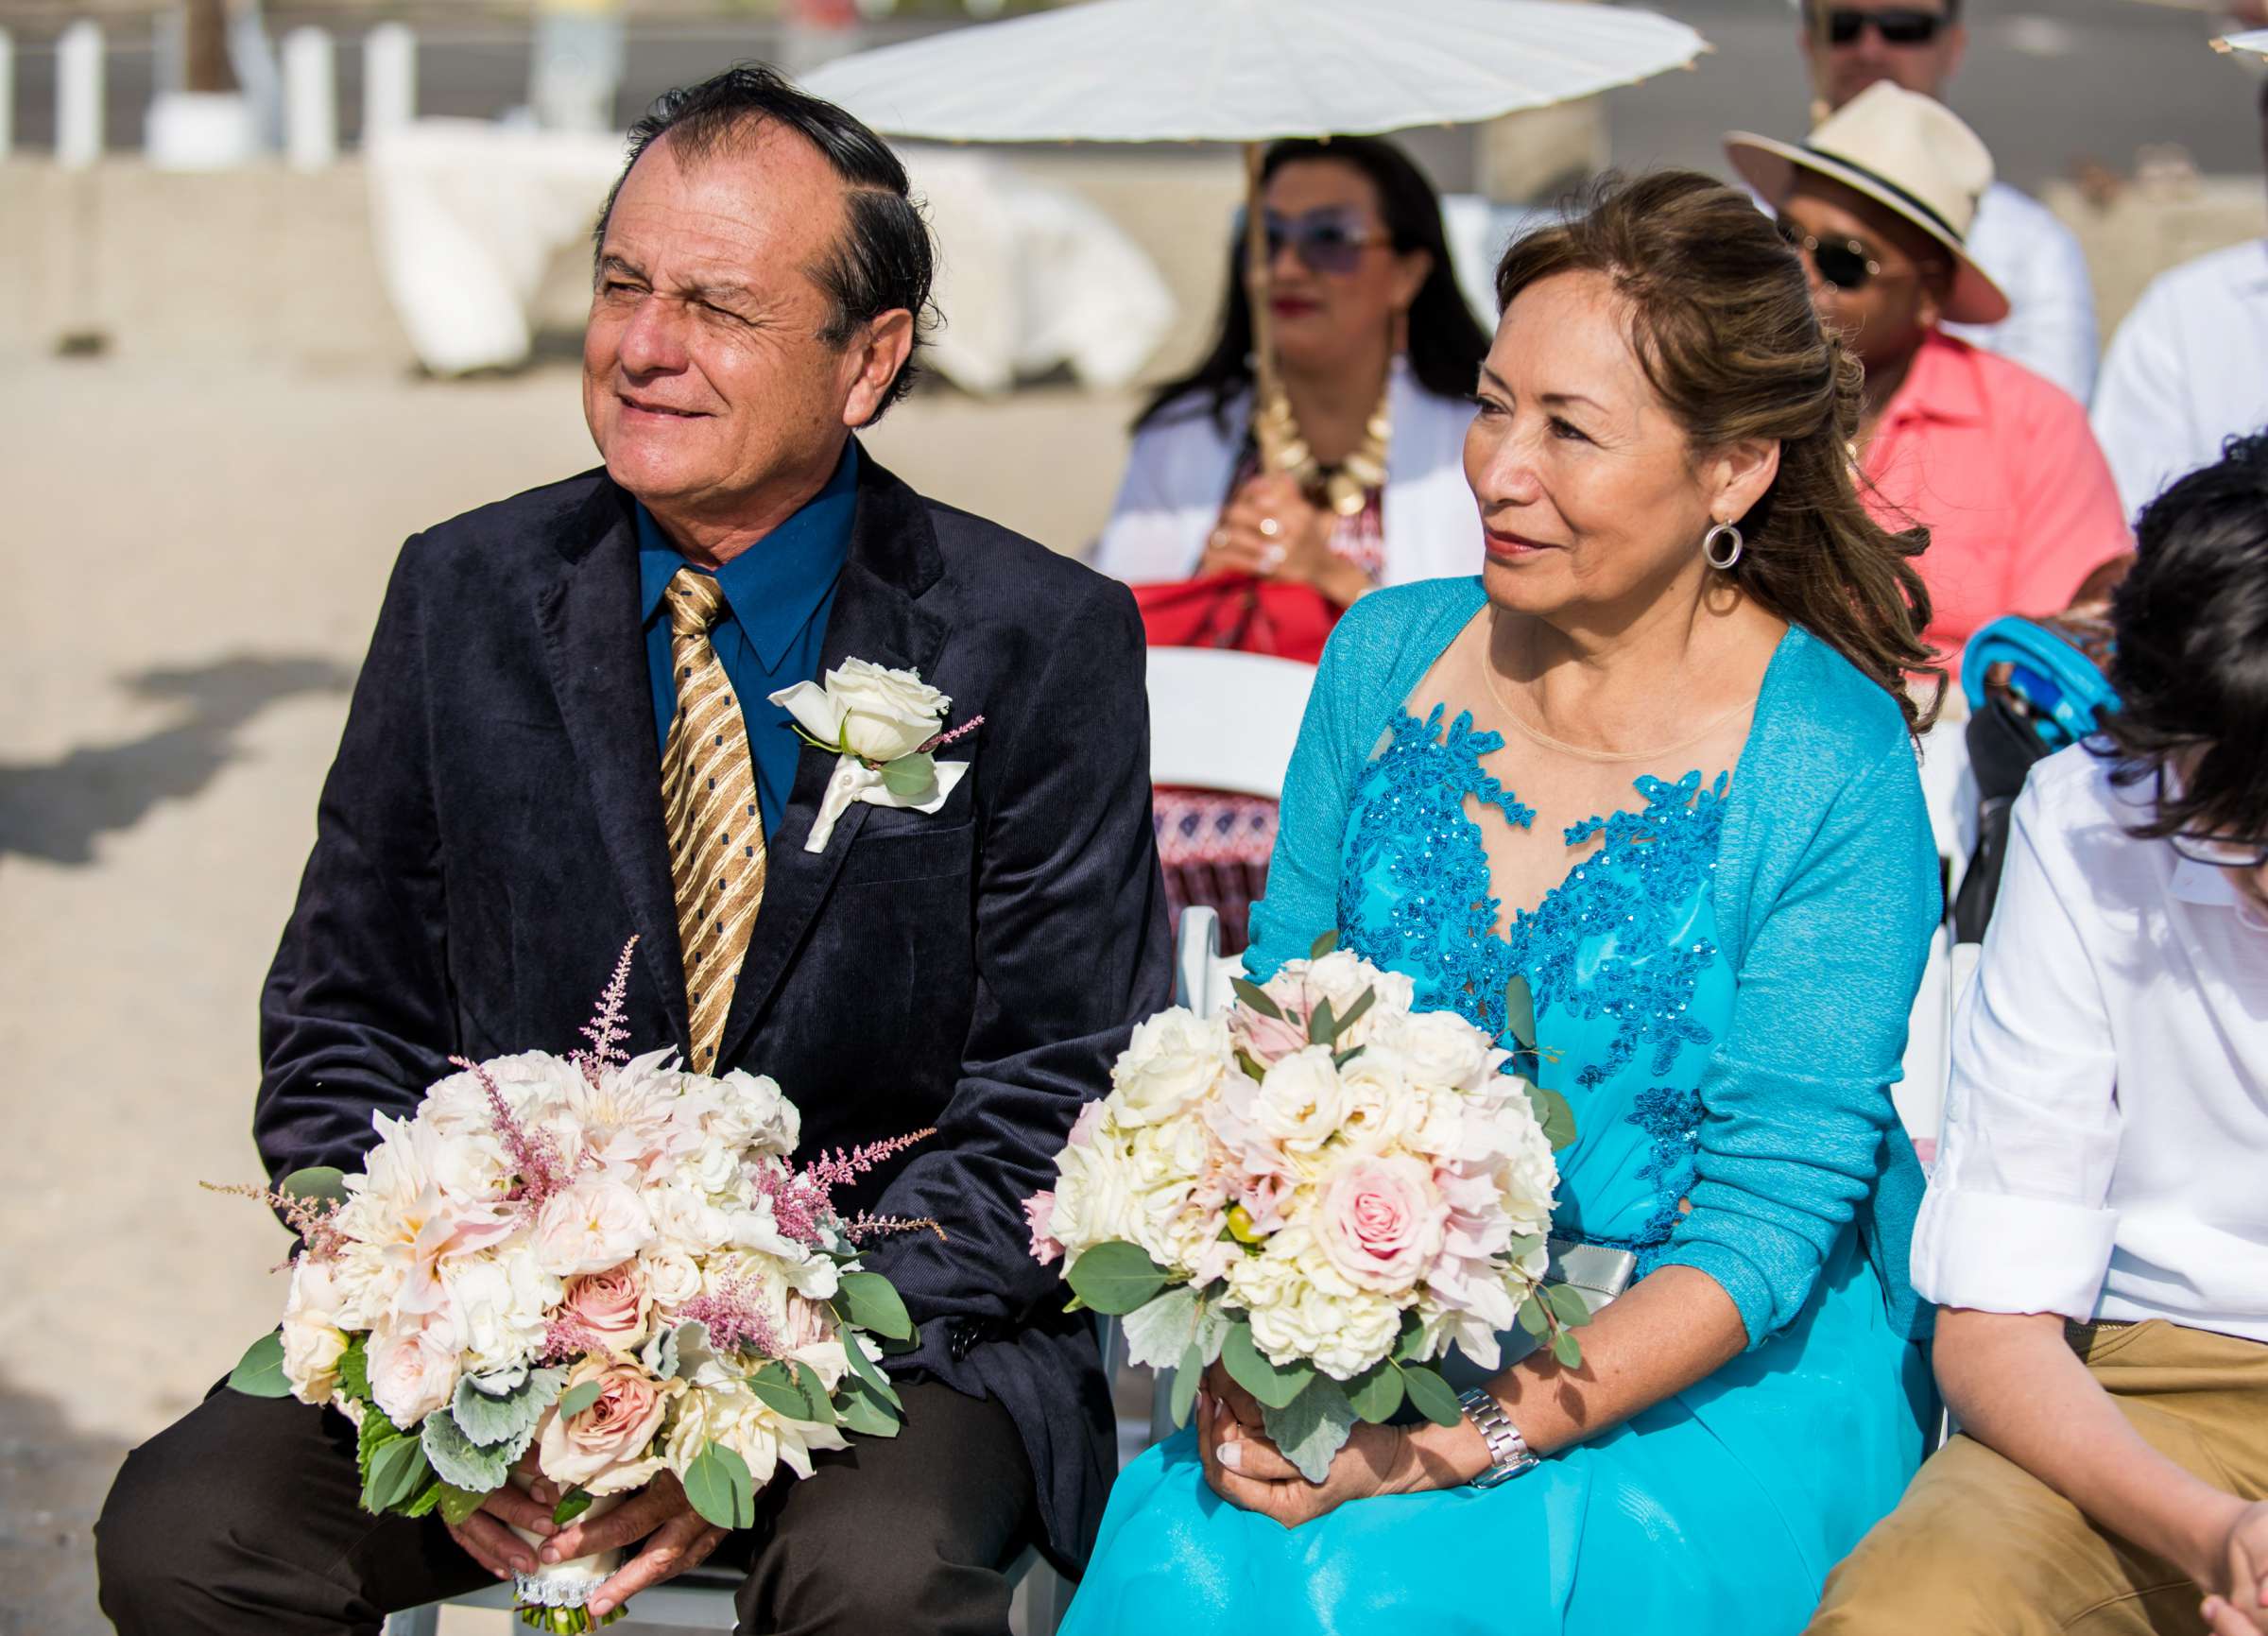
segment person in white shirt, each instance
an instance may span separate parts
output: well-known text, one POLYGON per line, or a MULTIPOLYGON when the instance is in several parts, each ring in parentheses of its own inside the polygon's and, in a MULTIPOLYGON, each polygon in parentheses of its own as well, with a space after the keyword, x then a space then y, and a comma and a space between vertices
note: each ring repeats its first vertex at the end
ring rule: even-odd
POLYGON ((2141 515, 2139 564, 2115 595, 2112 680, 2122 699, 2103 735, 2038 763, 2016 805, 2002 884, 1976 980, 1961 1003, 1943 1139, 1911 1248, 1913 1286, 1939 1306, 1933 1364, 1961 1432, 1925 1463, 1899 1506, 1832 1575, 1812 1632, 1833 1635, 2088 1632, 2088 1636, 2268 1633, 2268 436, 2255 436, 2177 483, 2141 515))
MULTIPOLYGON (((2086 404, 2093 388, 2097 359, 2097 330, 2093 292, 2085 256, 2074 234, 2037 200, 1997 180, 1983 195, 1967 236, 1967 250, 2011 301, 2008 318, 1988 325, 1946 325, 1950 333, 2029 368, 2086 404)), ((1940 101, 1965 53, 1967 36, 1960 18, 1961 0, 1802 0, 1803 44, 1814 86, 1830 110, 1839 110, 1861 92, 1884 79, 1940 101)))
MULTIPOLYGON (((2156 278, 2122 323, 2110 346, 2093 408, 2093 423, 2130 516, 2177 477, 2215 460, 2226 438, 2268 426, 2268 238, 2257 238, 2202 255, 2156 278)), ((2260 93, 2264 156, 2268 156, 2268 83, 2260 93)))

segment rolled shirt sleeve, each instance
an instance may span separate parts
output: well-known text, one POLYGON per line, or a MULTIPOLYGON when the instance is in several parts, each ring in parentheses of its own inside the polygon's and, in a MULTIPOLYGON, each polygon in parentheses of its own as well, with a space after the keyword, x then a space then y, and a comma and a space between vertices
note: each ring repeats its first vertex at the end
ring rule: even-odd
POLYGON ((1977 974, 1957 1015, 1944 1135, 1916 1231, 1911 1275, 1916 1292, 1938 1305, 2010 1313, 2058 1313, 2082 1320, 2093 1316, 2108 1268, 2118 1216, 2106 1204, 2122 1134, 2114 1047, 2106 1007, 2083 921, 2090 902, 2088 884, 2036 781, 2017 801, 2002 886, 1977 974))

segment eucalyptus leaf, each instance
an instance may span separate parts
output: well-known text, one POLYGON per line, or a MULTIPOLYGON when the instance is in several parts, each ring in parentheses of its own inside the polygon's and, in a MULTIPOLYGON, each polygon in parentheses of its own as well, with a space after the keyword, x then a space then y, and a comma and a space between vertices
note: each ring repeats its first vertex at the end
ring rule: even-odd
POLYGON ((1374 1006, 1376 999, 1376 989, 1367 989, 1337 1022, 1337 1035, 1342 1036, 1374 1006))
POLYGON ((1551 1147, 1555 1152, 1572 1145, 1576 1136, 1576 1126, 1571 1106, 1562 1094, 1531 1082, 1529 1095, 1533 1111, 1551 1147))
POLYGON ((1335 951, 1339 942, 1339 933, 1335 926, 1325 931, 1314 940, 1308 956, 1311 961, 1319 960, 1335 951))
POLYGON ((1400 1331, 1389 1354, 1389 1361, 1399 1364, 1415 1361, 1423 1348, 1424 1342, 1422 1326, 1414 1312, 1404 1311, 1400 1331))
POLYGON ((594 1380, 587 1380, 564 1391, 558 1399, 558 1413, 561 1420, 570 1419, 587 1409, 598 1400, 602 1390, 601 1382, 594 1380))
POLYGON ((848 1431, 871 1437, 893 1438, 899 1434, 902 1423, 902 1414, 862 1378, 852 1374, 843 1380, 833 1406, 841 1425, 848 1431))
POLYGON ((443 1480, 438 1484, 438 1507, 444 1520, 453 1526, 459 1525, 482 1507, 488 1496, 485 1492, 460 1489, 443 1480))
MULTIPOLYGON (((404 1436, 382 1441, 370 1456, 361 1497, 362 1507, 372 1514, 383 1514, 398 1509, 413 1499, 432 1470, 419 1439, 404 1436)), ((428 1418, 428 1423, 446 1421, 446 1415, 438 1413, 428 1418)))
POLYGON ((343 1205, 349 1198, 345 1184, 345 1174, 339 1167, 324 1165, 304 1167, 290 1173, 278 1184, 277 1191, 285 1196, 312 1204, 343 1205))
POLYGON ((1162 1292, 1170 1282, 1169 1275, 1136 1244, 1113 1239, 1094 1246, 1080 1254, 1067 1268, 1066 1279, 1073 1289, 1093 1310, 1110 1316, 1124 1316, 1132 1313, 1162 1292))
POLYGON ((854 1272, 842 1274, 833 1304, 839 1319, 889 1339, 912 1340, 915 1327, 902 1299, 887 1278, 873 1272, 854 1272))
POLYGON ((1553 1336, 1551 1350, 1555 1360, 1564 1368, 1572 1369, 1580 1366, 1581 1360, 1580 1343, 1572 1333, 1562 1329, 1553 1336))
POLYGON ((1543 1300, 1532 1293, 1523 1301, 1517 1314, 1519 1325, 1531 1335, 1540 1339, 1550 1329, 1548 1310, 1543 1300))
POLYGON ((1463 1419, 1463 1411, 1455 1391, 1433 1369, 1418 1366, 1406 1366, 1401 1369, 1402 1384, 1411 1405, 1428 1420, 1438 1425, 1451 1426, 1457 1424, 1463 1419))
POLYGON ((1247 1076, 1257 1082, 1264 1079, 1266 1070, 1249 1052, 1240 1047, 1236 1052, 1238 1064, 1247 1076))
POLYGON ((243 1394, 258 1398, 282 1398, 291 1395, 291 1387, 284 1370, 284 1352, 280 1332, 271 1332, 254 1342, 247 1349, 228 1378, 228 1386, 243 1394))
POLYGON ((1317 1004, 1310 1015, 1308 1022, 1308 1036, 1310 1044, 1335 1045, 1338 1030, 1331 1001, 1327 998, 1317 1004))
POLYGON ((1263 1421, 1267 1437, 1311 1483, 1320 1483, 1328 1473, 1333 1456, 1344 1446, 1357 1416, 1340 1384, 1328 1375, 1318 1374, 1287 1404, 1280 1408, 1263 1405, 1263 1421))
POLYGON ((896 1409, 902 1411, 902 1402, 887 1376, 865 1352, 854 1337, 845 1335, 843 1342, 851 1371, 877 1395, 896 1409))
POLYGON ((815 1371, 806 1367, 795 1367, 774 1361, 766 1363, 747 1378, 751 1392, 777 1412, 793 1420, 827 1424, 834 1423, 835 1415, 815 1371))
POLYGON ((1164 1292, 1125 1317, 1123 1326, 1126 1340, 1129 1364, 1155 1369, 1172 1368, 1194 1341, 1199 1316, 1198 1298, 1194 1287, 1184 1283, 1164 1292))
MULTIPOLYGON (((461 1489, 490 1492, 503 1484, 517 1455, 507 1443, 487 1448, 474 1442, 462 1431, 450 1411, 437 1411, 427 1416, 415 1443, 421 1449, 421 1462, 428 1462, 445 1482, 461 1489)), ((371 1460, 373 1472, 384 1455, 383 1448, 371 1460)))
POLYGON ((1239 1001, 1249 1009, 1265 1018, 1283 1021, 1283 1011, 1261 986, 1241 975, 1230 977, 1231 987, 1239 1001))
POLYGON ((1198 1344, 1194 1342, 1176 1370, 1171 1386, 1169 1405, 1174 1425, 1177 1429, 1187 1425, 1205 1366, 1198 1344))
POLYGON ((1334 1070, 1342 1070, 1352 1061, 1362 1057, 1367 1048, 1367 1045, 1357 1045, 1342 1052, 1335 1053, 1332 1059, 1334 1070))
POLYGON ((1561 1283, 1543 1285, 1542 1296, 1561 1324, 1572 1327, 1588 1324, 1591 1318, 1590 1311, 1580 1294, 1570 1285, 1561 1283))
POLYGON ((1232 1326, 1224 1342, 1220 1359, 1231 1376, 1264 1407, 1283 1408, 1317 1377, 1313 1365, 1302 1361, 1289 1366, 1278 1366, 1258 1350, 1248 1323, 1240 1321, 1232 1326))
POLYGON ((569 1370, 557 1366, 531 1371, 518 1387, 498 1397, 488 1394, 470 1376, 459 1380, 450 1410, 458 1429, 470 1442, 485 1447, 502 1446, 524 1438, 540 1421, 545 1409, 558 1399, 569 1370))
POLYGON ((1363 1421, 1371 1423, 1384 1423, 1401 1407, 1405 1395, 1401 1370, 1390 1361, 1384 1361, 1348 1385, 1347 1396, 1353 1412, 1363 1421))
POLYGON ((916 753, 897 758, 885 764, 882 768, 883 783, 889 793, 902 798, 919 798, 933 791, 937 781, 933 757, 926 753, 916 753))
POLYGON ((741 1455, 719 1443, 710 1442, 690 1462, 681 1481, 688 1501, 706 1521, 722 1529, 742 1529, 753 1526, 755 1488, 749 1469, 741 1455))

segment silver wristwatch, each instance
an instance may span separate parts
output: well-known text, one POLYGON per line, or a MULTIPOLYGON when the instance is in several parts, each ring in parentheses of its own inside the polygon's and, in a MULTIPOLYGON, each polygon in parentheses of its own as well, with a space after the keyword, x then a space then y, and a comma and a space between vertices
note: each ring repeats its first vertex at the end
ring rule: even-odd
POLYGON ((1540 1463, 1519 1430, 1513 1425, 1495 1397, 1477 1386, 1458 1394, 1466 1418, 1482 1435, 1490 1454, 1491 1466, 1471 1479, 1470 1487, 1490 1489, 1520 1475, 1540 1463))

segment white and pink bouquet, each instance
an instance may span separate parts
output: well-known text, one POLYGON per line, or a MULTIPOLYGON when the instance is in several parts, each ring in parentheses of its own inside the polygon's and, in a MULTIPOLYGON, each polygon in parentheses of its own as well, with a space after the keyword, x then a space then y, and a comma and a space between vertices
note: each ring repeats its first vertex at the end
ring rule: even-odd
MULTIPOLYGON (((1516 1058, 1456 1012, 1414 1010, 1412 981, 1332 948, 1327 937, 1309 959, 1289 961, 1264 986, 1236 980, 1237 1002, 1215 1018, 1175 1007, 1140 1025, 1115 1066, 1111 1093, 1083 1111, 1057 1162, 1057 1184, 1026 1201, 1035 1255, 1044 1266, 1062 1258, 1075 1304, 1123 1317, 1133 1362, 1175 1369, 1174 1419, 1184 1422, 1202 1370, 1216 1361, 1263 1405, 1268 1436, 1311 1480, 1319 1481, 1357 1419, 1383 1423, 1407 1404, 1440 1424, 1460 1417, 1456 1394, 1434 1366, 1453 1346, 1486 1370, 1499 1367, 1499 1333, 1518 1325, 1571 1365, 1580 1357, 1572 1328, 1589 1316, 1573 1290, 1543 1284, 1557 1174, 1553 1150, 1573 1137, 1566 1103, 1509 1071, 1516 1058)), ((1531 1019, 1523 984, 1515 984, 1513 1013, 1531 1019)))
MULTIPOLYGON (((808 1476, 815 1452, 847 1447, 846 1433, 894 1436, 902 1419, 899 1398, 879 1366, 885 1340, 911 1341, 914 1326, 890 1283, 859 1266, 859 1243, 872 1233, 936 1226, 838 1214, 831 1192, 927 1132, 793 1166, 800 1116, 772 1079, 736 1071, 716 1078, 687 1073, 667 1050, 631 1059, 619 1050, 630 954, 627 949, 580 1050, 565 1058, 532 1052, 472 1064, 432 1086, 410 1119, 373 1115, 379 1140, 359 1174, 302 1170, 266 1195, 301 1233, 282 1330, 253 1344, 231 1379, 236 1389, 336 1406, 358 1425, 362 1505, 371 1512, 463 1520, 503 1483, 546 1477, 563 1493, 555 1520, 600 1514, 668 1470, 704 1518, 722 1528, 751 1525, 755 1493, 782 1469, 808 1476)), ((620 1562, 612 1551, 522 1576, 515 1590, 526 1623, 564 1634, 593 1627, 583 1605, 620 1562)))

